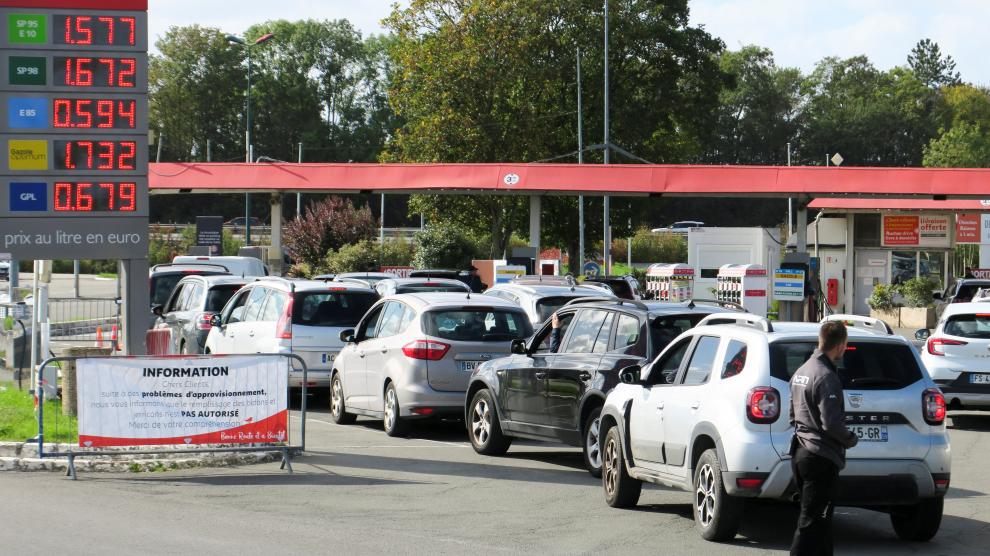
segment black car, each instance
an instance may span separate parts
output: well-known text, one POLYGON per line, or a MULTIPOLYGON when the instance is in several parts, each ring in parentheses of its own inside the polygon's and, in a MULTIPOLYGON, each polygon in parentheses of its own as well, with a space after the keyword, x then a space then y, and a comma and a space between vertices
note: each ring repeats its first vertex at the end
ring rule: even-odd
POLYGON ((179 281, 164 306, 157 306, 152 310, 161 316, 156 328, 169 328, 171 332, 170 353, 187 354, 201 354, 210 330, 212 316, 219 313, 230 298, 248 282, 246 278, 224 275, 189 275, 179 281))
POLYGON ((939 317, 948 304, 970 302, 979 290, 983 288, 990 288, 990 280, 973 278, 963 278, 951 283, 942 294, 935 294, 936 304, 936 312, 939 317))
POLYGON ((621 276, 587 277, 584 281, 586 285, 595 283, 608 285, 616 296, 623 299, 634 300, 641 300, 642 298, 640 286, 637 280, 631 275, 621 276))
POLYGON ((489 455, 502 455, 515 437, 560 442, 583 448, 586 467, 595 477, 601 474, 601 456, 599 451, 598 420, 606 395, 619 381, 619 371, 627 366, 651 362, 672 340, 711 313, 736 312, 738 307, 730 308, 730 304, 644 302, 624 300, 577 299, 557 311, 561 327, 559 350, 551 352, 551 321, 546 322, 528 341, 513 341, 513 355, 484 363, 473 373, 466 395, 465 417, 470 439, 476 452, 489 455))

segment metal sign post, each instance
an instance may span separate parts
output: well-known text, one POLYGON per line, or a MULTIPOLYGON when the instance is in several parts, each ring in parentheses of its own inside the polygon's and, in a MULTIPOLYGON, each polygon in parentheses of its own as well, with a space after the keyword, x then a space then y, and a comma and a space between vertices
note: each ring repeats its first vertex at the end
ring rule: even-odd
POLYGON ((13 259, 36 260, 121 259, 127 353, 142 354, 149 301, 147 284, 148 210, 147 0, 0 0, 0 48, 0 180, 8 194, 0 195, 0 252, 11 253, 13 259))

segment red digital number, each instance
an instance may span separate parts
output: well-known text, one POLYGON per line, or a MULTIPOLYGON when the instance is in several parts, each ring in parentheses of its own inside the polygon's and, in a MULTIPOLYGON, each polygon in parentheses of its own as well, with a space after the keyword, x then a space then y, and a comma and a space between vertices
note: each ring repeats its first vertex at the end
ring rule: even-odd
POLYGON ((98 17, 98 21, 102 23, 106 24, 108 36, 107 40, 107 44, 112 45, 114 44, 114 18, 110 17, 98 17))
POLYGON ((132 58, 124 58, 119 60, 121 67, 118 76, 118 87, 135 87, 136 60, 132 58), (129 80, 124 78, 129 77, 129 80))
POLYGON ((60 212, 69 212, 73 211, 88 212, 97 211, 130 212, 136 211, 136 183, 132 182, 117 183, 113 182, 92 183, 86 182, 55 182, 54 187, 54 210, 60 212))
POLYGON ((118 101, 118 114, 122 117, 128 118, 129 128, 135 128, 135 117, 136 101, 132 100, 128 101, 118 101), (129 103, 125 106, 125 102, 129 103))
POLYGON ((136 148, 136 142, 132 141, 122 141, 120 144, 120 154, 118 160, 118 165, 117 169, 126 170, 132 170, 135 168, 136 148))
POLYGON ((91 45, 93 42, 92 31, 88 24, 91 22, 92 18, 88 16, 78 16, 74 18, 67 17, 64 24, 65 44, 74 44, 91 45), (74 25, 71 23, 74 19, 74 25))
POLYGON ((88 99, 77 99, 55 98, 53 102, 53 113, 52 124, 54 128, 92 128, 111 129, 117 126, 134 129, 135 123, 136 100, 88 99))
POLYGON ((92 58, 66 58, 65 63, 65 84, 73 86, 93 86, 92 75, 92 70, 87 66, 92 62, 92 58))
POLYGON ((129 40, 128 44, 134 47, 135 43, 135 17, 121 17, 120 20, 125 23, 129 26, 129 40))
POLYGON ((114 124, 114 102, 111 100, 97 100, 97 117, 103 120, 98 122, 97 127, 102 128, 112 128, 114 124))
POLYGON ((58 128, 66 128, 71 127, 72 103, 70 99, 55 99, 53 103, 53 127, 58 128))
POLYGON ((80 211, 93 211, 93 196, 87 191, 92 187, 92 183, 78 183, 76 186, 75 210, 80 211))
POLYGON ((136 183, 119 183, 119 197, 122 201, 126 201, 128 204, 121 203, 119 210, 122 211, 136 211, 136 183))
POLYGON ((98 144, 98 150, 97 154, 98 162, 97 169, 104 170, 110 170, 114 169, 115 151, 115 145, 113 141, 100 141, 98 144))
POLYGON ((73 210, 72 195, 72 183, 58 182, 54 184, 54 211, 69 211, 73 210))

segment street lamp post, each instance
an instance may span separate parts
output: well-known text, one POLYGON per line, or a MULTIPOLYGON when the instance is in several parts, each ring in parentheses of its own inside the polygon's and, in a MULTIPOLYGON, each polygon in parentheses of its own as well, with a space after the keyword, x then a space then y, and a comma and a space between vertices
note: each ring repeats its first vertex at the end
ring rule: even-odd
MULTIPOLYGON (((237 44, 245 47, 247 55, 247 80, 246 103, 245 117, 246 121, 245 142, 245 162, 251 163, 252 139, 252 131, 251 92, 251 55, 252 47, 262 44, 274 38, 274 33, 268 33, 260 37, 250 44, 242 38, 232 35, 226 35, 227 41, 233 44, 237 44)), ((251 234, 250 205, 250 193, 245 191, 245 244, 250 245, 251 234)))

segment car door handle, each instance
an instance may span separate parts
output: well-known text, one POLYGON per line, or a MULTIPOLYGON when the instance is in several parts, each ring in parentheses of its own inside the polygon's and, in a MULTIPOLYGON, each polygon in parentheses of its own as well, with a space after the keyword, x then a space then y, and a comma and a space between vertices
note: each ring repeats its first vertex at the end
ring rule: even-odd
POLYGON ((695 401, 690 404, 691 409, 698 409, 700 406, 700 401, 695 401))
POLYGON ((592 376, 591 373, 587 372, 582 372, 577 376, 583 381, 590 380, 592 376))
POLYGON ((363 351, 359 351, 358 354, 358 355, 360 358, 364 358, 365 357, 365 353, 363 351))
POLYGON ((254 337, 255 335, 254 331, 252 331, 248 333, 249 337, 254 337))
POLYGON ((543 372, 538 372, 534 375, 536 379, 544 379, 547 377, 547 373, 543 372))
POLYGON ((657 412, 661 412, 664 408, 664 404, 663 402, 659 402, 656 407, 657 411, 657 412))
POLYGON ((382 354, 386 354, 388 351, 388 349, 386 348, 382 348, 381 351, 382 354))

